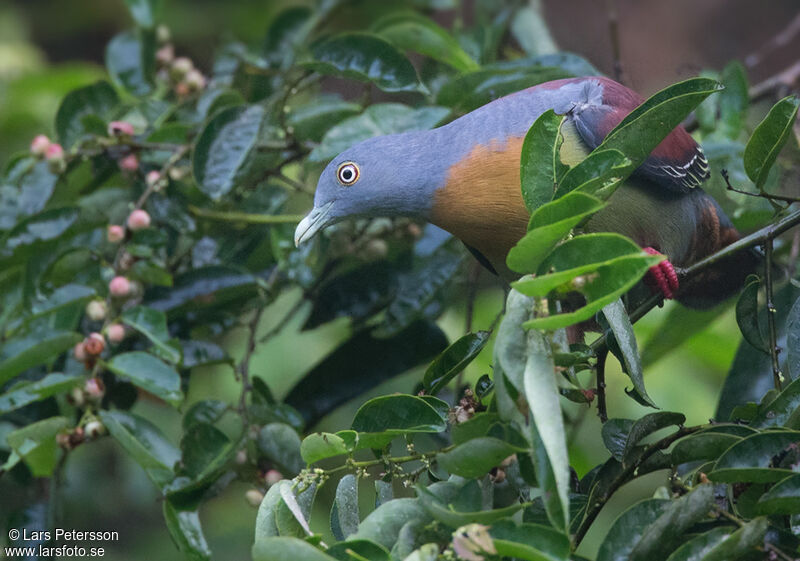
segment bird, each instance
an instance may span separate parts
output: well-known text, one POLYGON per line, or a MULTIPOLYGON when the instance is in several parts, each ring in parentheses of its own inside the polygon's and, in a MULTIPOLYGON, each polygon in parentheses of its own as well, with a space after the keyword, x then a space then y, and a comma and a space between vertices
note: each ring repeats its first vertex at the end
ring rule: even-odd
MULTIPOLYGON (((437 128, 373 137, 344 150, 325 167, 319 178, 312 209, 295 230, 295 244, 303 243, 328 226, 348 218, 405 216, 427 221, 458 237, 483 265, 509 282, 519 277, 505 265, 508 252, 525 234, 530 215, 523 201, 520 184, 520 158, 525 135, 536 119, 549 109, 563 116, 561 158, 566 165, 578 164, 644 99, 628 87, 600 75, 548 81, 499 98, 437 128)), ((743 283, 747 271, 754 266, 751 255, 744 264, 729 258, 680 286, 674 268, 689 266, 739 239, 740 234, 715 200, 699 186, 710 176, 709 165, 701 147, 683 127, 677 126, 624 183, 610 197, 606 205, 583 226, 584 232, 615 232, 629 237, 648 253, 665 255, 665 260, 651 268, 645 280, 655 290, 692 308, 708 308, 732 295, 743 283)))

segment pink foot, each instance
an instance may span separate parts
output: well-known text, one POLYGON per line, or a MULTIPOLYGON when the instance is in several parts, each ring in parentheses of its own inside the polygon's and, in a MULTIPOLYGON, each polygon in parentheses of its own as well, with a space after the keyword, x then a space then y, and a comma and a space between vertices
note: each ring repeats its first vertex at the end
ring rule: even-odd
MULTIPOLYGON (((653 292, 661 292, 665 299, 672 299, 677 291, 679 286, 678 277, 672 265, 665 257, 663 261, 651 267, 645 277, 645 283, 649 285, 653 290, 653 292)), ((642 250, 652 255, 662 255, 658 251, 651 247, 646 247, 642 250)))

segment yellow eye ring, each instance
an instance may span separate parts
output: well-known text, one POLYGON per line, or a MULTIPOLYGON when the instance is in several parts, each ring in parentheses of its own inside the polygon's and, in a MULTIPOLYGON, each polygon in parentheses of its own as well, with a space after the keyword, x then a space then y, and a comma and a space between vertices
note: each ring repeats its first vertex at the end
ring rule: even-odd
POLYGON ((344 162, 338 166, 336 175, 338 182, 344 186, 349 186, 357 182, 360 176, 360 169, 356 163, 348 161, 349 162, 344 162))

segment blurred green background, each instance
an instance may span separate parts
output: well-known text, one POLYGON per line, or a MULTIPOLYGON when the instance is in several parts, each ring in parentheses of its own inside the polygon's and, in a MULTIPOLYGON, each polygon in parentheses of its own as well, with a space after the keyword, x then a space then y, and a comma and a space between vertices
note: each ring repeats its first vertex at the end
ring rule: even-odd
MULTIPOLYGON (((130 24, 123 0, 21 0, 0 2, 0 166, 15 151, 25 149, 35 133, 51 134, 53 117, 64 93, 103 76, 102 59, 107 40, 130 24)), ((629 85, 645 94, 706 68, 720 68, 726 62, 752 53, 797 13, 797 0, 776 1, 758 8, 759 25, 753 25, 754 4, 741 1, 671 1, 618 1, 623 59, 629 85)), ((82 446, 73 453, 66 476, 65 518, 74 528, 119 530, 120 542, 108 544, 107 560, 173 559, 177 554, 164 527, 157 492, 139 468, 117 452, 114 441, 106 439, 91 446, 82 446)), ((648 392, 663 409, 685 412, 689 424, 703 423, 712 417, 725 375, 740 339, 730 304, 728 310, 691 339, 689 344, 651 363, 646 370, 648 392)), ((169 24, 178 54, 192 57, 200 68, 209 68, 214 49, 228 36, 259 43, 272 17, 290 2, 270 0, 165 0, 164 20, 169 24)), ((256 351, 252 373, 263 377, 278 395, 284 395, 302 373, 318 361, 347 334, 346 319, 309 332, 298 332, 304 320, 302 312, 284 333, 256 351)), ((584 55, 604 72, 611 73, 611 53, 603 2, 587 0, 578 2, 543 2, 555 39, 562 48, 584 55)), ((243 499, 247 486, 235 483, 201 512, 210 546, 223 559, 247 559, 249 554, 256 510, 243 499)), ((571 403, 567 408, 570 417, 583 419, 571 436, 571 460, 579 475, 608 456, 599 437, 599 423, 593 411, 571 403)), ((202 398, 237 399, 239 387, 230 369, 214 368, 195 373, 186 406, 202 398)), ((616 495, 580 551, 592 556, 601 535, 624 505, 651 494, 664 474, 653 474, 616 495)), ((356 407, 370 396, 412 389, 421 377, 420 369, 392 381, 327 417, 317 428, 336 430, 348 427, 356 407)), ((487 329, 503 304, 503 287, 482 272, 473 327, 487 329)), ((639 416, 646 412, 622 392, 628 381, 612 360, 608 376, 610 413, 614 417, 639 416)), ((671 321, 672 303, 636 324, 644 354, 658 344, 662 325, 671 321)), ((463 334, 465 322, 466 286, 460 283, 451 308, 440 321, 451 340, 463 334)), ((176 436, 181 414, 154 403, 138 403, 138 412, 154 420, 169 435, 176 436)), ((749 69, 751 84, 775 72, 798 45, 790 43, 767 61, 749 69)), ((285 296, 266 314, 260 330, 266 331, 299 296, 285 296)), ((468 368, 467 381, 490 371, 491 346, 468 368)), ((235 356, 242 356, 244 341, 235 329, 224 340, 235 356)), ((0 507, 16 490, 0 486, 0 507)), ((368 19, 370 1, 357 2, 368 19)))

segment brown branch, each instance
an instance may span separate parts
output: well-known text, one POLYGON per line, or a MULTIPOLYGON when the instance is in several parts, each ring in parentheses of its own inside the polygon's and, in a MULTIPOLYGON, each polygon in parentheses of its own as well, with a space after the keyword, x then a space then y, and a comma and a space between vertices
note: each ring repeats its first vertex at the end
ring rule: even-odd
POLYGON ((786 46, 800 33, 800 12, 792 19, 785 28, 773 36, 770 40, 754 52, 748 55, 744 59, 744 64, 749 68, 753 68, 762 62, 769 54, 786 46))
POLYGON ((800 202, 800 197, 793 197, 769 194, 765 192, 755 193, 733 187, 730 182, 727 170, 723 169, 720 172, 726 184, 727 190, 733 192, 749 196, 766 199, 772 201, 778 201, 790 203, 800 202))

